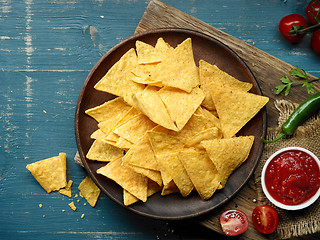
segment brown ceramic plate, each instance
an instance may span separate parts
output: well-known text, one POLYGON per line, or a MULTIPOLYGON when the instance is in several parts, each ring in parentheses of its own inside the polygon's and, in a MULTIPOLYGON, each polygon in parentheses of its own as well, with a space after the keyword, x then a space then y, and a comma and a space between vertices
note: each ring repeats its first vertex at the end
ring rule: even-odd
MULTIPOLYGON (((93 141, 90 136, 97 128, 97 122, 85 114, 85 110, 101 104, 115 97, 112 95, 94 90, 94 86, 104 75, 113 64, 117 62, 126 51, 135 46, 135 41, 138 40, 154 45, 160 36, 173 47, 180 43, 188 37, 192 39, 195 60, 197 64, 201 58, 211 64, 215 64, 220 68, 241 81, 249 82, 253 84, 253 88, 250 92, 261 95, 260 89, 252 73, 248 67, 238 55, 225 45, 213 38, 195 31, 180 29, 158 29, 135 35, 123 41, 115 46, 106 53, 93 68, 86 80, 81 90, 77 105, 75 117, 75 131, 78 150, 83 164, 85 168, 94 181, 106 195, 119 204, 123 206, 123 190, 115 182, 95 173, 97 169, 105 164, 89 160, 85 157, 93 141)), ((173 194, 163 197, 158 193, 149 198, 146 203, 138 202, 126 208, 142 215, 158 219, 171 220, 185 219, 198 216, 209 212, 219 207, 231 198, 241 189, 251 176, 260 158, 263 149, 263 145, 259 139, 266 134, 266 111, 264 107, 239 133, 239 135, 254 135, 256 139, 253 146, 249 157, 246 162, 242 165, 232 174, 223 190, 219 190, 208 201, 202 201, 196 192, 185 198, 178 194, 173 194)))

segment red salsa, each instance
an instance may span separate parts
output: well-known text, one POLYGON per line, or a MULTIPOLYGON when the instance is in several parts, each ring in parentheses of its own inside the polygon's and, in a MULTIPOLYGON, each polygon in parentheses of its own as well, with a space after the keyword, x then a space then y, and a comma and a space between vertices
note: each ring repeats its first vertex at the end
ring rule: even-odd
POLYGON ((299 150, 289 150, 279 154, 273 158, 266 169, 265 180, 266 187, 271 196, 276 200, 286 205, 298 205, 308 200, 318 191, 320 184, 320 169, 315 159, 308 154, 299 150))

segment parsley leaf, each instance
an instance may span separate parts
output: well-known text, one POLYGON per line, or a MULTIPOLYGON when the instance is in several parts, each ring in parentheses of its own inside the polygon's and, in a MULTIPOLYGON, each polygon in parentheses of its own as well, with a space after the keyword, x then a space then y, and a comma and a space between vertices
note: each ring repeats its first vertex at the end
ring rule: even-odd
POLYGON ((312 79, 310 79, 305 71, 297 66, 295 69, 291 69, 289 72, 291 76, 296 78, 296 80, 291 81, 287 75, 284 75, 286 76, 280 78, 281 83, 284 83, 281 85, 279 85, 274 88, 276 89, 275 94, 278 95, 284 91, 284 95, 287 96, 290 92, 292 85, 302 85, 302 87, 306 87, 308 94, 310 94, 314 93, 314 84, 310 83, 314 81, 320 80, 320 78, 312 79))

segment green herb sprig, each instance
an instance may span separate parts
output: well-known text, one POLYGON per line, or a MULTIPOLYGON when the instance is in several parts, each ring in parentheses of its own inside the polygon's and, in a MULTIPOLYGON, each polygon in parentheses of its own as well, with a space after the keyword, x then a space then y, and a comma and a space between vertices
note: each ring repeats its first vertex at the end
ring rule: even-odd
POLYGON ((275 87, 276 89, 275 94, 279 95, 280 93, 284 91, 284 95, 286 96, 289 94, 290 90, 293 85, 302 85, 302 87, 306 87, 308 93, 310 94, 314 93, 314 84, 311 83, 318 80, 320 80, 320 78, 310 79, 305 71, 297 66, 295 69, 291 69, 289 72, 291 76, 296 77, 299 79, 297 80, 291 80, 286 74, 285 76, 280 78, 280 81, 284 84, 279 85, 275 87))

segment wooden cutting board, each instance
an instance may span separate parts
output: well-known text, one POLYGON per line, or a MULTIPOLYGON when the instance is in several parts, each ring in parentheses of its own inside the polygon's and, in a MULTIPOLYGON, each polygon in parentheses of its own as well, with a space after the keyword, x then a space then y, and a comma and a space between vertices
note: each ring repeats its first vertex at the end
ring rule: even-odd
MULTIPOLYGON (((274 127, 277 125, 278 113, 274 105, 274 100, 282 98, 284 96, 278 96, 274 94, 275 86, 280 84, 279 79, 286 74, 288 74, 290 69, 295 67, 262 51, 220 30, 166 4, 157 0, 152 0, 148 6, 141 20, 136 29, 135 33, 140 33, 149 30, 161 28, 186 28, 204 33, 217 39, 235 51, 247 64, 255 76, 264 95, 270 98, 267 108, 267 117, 268 127, 274 127)), ((222 233, 219 221, 219 216, 225 209, 236 208, 243 210, 250 218, 253 209, 260 204, 254 200, 257 200, 256 187, 252 177, 247 185, 233 198, 223 207, 200 220, 201 224, 215 231, 222 233)), ((297 103, 301 103, 307 96, 306 92, 298 88, 293 88, 289 96, 285 97, 286 100, 290 100, 297 103)), ((267 238, 256 231, 250 219, 250 225, 248 231, 241 235, 239 239, 265 239, 267 238)), ((319 83, 316 83, 315 90, 319 91, 320 88, 319 83)))

